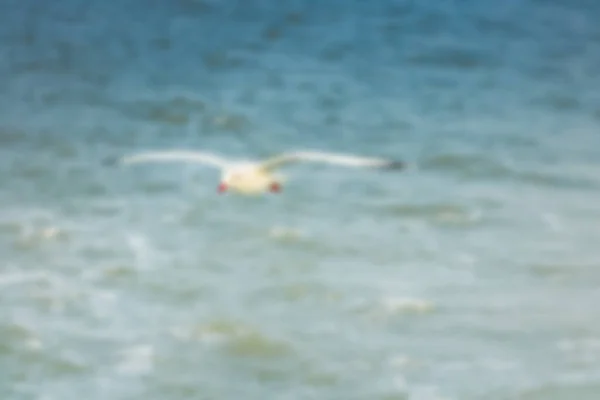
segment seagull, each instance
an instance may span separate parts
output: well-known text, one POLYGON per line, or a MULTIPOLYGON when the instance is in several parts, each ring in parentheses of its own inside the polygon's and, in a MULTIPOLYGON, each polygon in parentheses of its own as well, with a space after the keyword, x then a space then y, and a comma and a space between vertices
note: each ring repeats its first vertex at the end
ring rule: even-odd
POLYGON ((247 195, 257 195, 267 193, 278 193, 282 191, 284 177, 276 173, 277 169, 292 163, 305 162, 317 162, 352 167, 360 167, 380 169, 403 169, 405 166, 404 162, 386 159, 362 157, 345 154, 339 154, 314 151, 306 151, 286 152, 263 160, 253 161, 229 160, 219 155, 199 151, 177 150, 168 150, 166 151, 148 151, 126 156, 120 159, 121 165, 128 165, 149 162, 184 162, 201 164, 219 169, 221 173, 220 181, 217 187, 217 192, 222 194, 228 191, 236 194, 247 195))

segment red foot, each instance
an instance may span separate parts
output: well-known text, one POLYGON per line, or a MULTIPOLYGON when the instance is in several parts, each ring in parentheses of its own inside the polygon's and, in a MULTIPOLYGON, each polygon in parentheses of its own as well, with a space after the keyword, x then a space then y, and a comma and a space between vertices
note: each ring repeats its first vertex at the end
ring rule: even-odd
POLYGON ((269 190, 274 193, 278 193, 281 192, 282 189, 280 184, 276 182, 274 182, 270 184, 269 190))

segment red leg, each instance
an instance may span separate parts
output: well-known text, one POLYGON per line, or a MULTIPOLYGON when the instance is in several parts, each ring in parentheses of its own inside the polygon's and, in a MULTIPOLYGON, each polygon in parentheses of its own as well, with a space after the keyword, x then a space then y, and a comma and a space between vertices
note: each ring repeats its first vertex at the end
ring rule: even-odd
POLYGON ((269 188, 271 192, 276 193, 277 193, 281 192, 282 188, 281 186, 278 182, 275 182, 271 183, 269 188))

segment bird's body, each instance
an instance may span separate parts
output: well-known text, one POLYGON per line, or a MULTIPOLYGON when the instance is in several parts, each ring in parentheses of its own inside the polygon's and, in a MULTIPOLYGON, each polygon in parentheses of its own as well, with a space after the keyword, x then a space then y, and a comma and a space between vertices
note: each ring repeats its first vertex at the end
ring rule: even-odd
POLYGON ((168 162, 178 161, 200 163, 221 169, 221 179, 218 189, 219 193, 230 191, 245 195, 257 195, 269 192, 281 192, 284 178, 274 172, 278 168, 291 163, 303 161, 320 162, 355 167, 362 167, 390 169, 397 169, 405 167, 403 162, 374 158, 356 157, 356 156, 307 151, 287 153, 261 161, 231 162, 217 155, 201 152, 172 150, 174 151, 155 151, 142 153, 122 158, 121 163, 128 164, 147 162, 155 162, 159 161, 168 162))
POLYGON ((255 164, 239 164, 231 167, 222 173, 221 183, 218 188, 219 192, 223 192, 229 190, 245 195, 256 195, 268 192, 277 192, 281 190, 282 182, 283 178, 274 174, 255 164))

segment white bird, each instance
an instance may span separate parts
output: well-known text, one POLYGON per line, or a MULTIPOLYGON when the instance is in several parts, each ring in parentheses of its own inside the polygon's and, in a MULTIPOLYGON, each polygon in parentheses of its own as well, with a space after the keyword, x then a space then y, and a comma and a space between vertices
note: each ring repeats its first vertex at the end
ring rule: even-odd
POLYGON ((215 154, 195 151, 177 150, 169 151, 148 151, 124 157, 120 160, 122 164, 131 164, 147 162, 189 162, 202 164, 221 169, 221 179, 217 189, 219 193, 230 191, 240 194, 249 195, 255 195, 270 192, 276 193, 281 191, 284 177, 274 172, 277 168, 290 164, 304 161, 330 163, 350 167, 362 167, 382 169, 403 169, 404 162, 378 158, 371 158, 342 154, 336 154, 313 151, 302 151, 285 153, 260 161, 232 161, 215 154))

